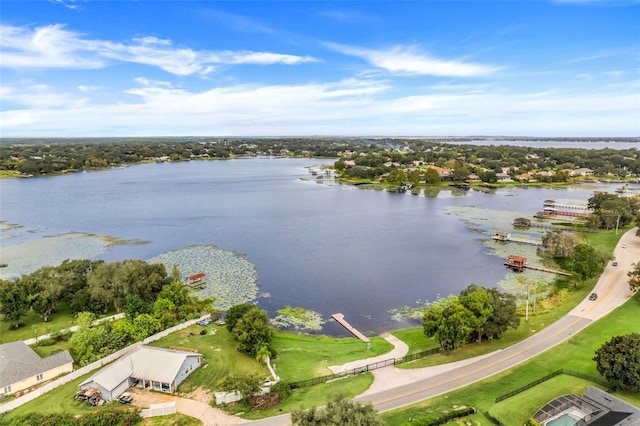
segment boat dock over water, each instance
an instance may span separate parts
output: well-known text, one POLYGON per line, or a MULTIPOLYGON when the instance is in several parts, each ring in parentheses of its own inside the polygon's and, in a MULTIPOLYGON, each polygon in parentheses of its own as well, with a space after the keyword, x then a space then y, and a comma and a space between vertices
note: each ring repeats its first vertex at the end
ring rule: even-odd
POLYGON ((540 266, 528 265, 527 263, 527 259, 524 257, 516 255, 509 255, 505 261, 504 265, 509 268, 516 272, 521 272, 525 269, 537 270, 539 271, 557 274, 558 275, 570 276, 571 274, 567 272, 540 266))
POLYGON ((344 319, 344 315, 341 313, 332 314, 332 318, 335 320, 346 329, 356 337, 361 340, 365 342, 369 343, 370 340, 360 332, 352 326, 344 319))
POLYGON ((509 233, 501 232, 493 234, 492 239, 497 241, 510 242, 514 242, 539 246, 543 245, 541 241, 535 240, 526 239, 514 237, 509 233))

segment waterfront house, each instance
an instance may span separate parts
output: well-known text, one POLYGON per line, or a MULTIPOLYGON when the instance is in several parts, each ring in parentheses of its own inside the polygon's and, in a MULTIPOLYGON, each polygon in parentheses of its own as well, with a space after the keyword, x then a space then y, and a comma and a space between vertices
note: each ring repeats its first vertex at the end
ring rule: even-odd
POLYGON ((63 374, 73 371, 73 360, 67 350, 42 358, 32 349, 22 341, 6 343, 0 345, 0 397, 12 395, 22 391, 63 374))
POLYGON ((108 401, 116 399, 130 387, 135 386, 152 390, 171 393, 175 392, 180 383, 202 364, 202 355, 197 353, 138 345, 130 352, 104 368, 80 384, 80 389, 99 388, 103 400, 108 401))

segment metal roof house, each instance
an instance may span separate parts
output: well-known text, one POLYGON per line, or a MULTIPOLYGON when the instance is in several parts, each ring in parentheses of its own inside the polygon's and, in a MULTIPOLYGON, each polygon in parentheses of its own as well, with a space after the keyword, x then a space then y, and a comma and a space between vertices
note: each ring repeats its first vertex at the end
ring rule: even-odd
POLYGON ((44 358, 42 358, 26 344, 21 341, 0 344, 0 396, 11 395, 63 374, 73 371, 73 360, 67 350, 63 351, 44 358))
POLYGON ((80 384, 80 389, 98 388, 104 400, 108 401, 116 399, 131 386, 137 386, 158 391, 173 393, 184 379, 202 364, 202 355, 197 353, 139 345, 130 352, 98 372, 80 384))

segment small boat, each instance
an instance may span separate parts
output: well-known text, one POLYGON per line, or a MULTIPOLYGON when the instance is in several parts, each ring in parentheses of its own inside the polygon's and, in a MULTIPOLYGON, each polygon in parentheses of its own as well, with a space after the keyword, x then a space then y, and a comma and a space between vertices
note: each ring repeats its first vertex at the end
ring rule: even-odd
POLYGON ((0 268, 3 268, 8 266, 8 264, 6 263, 0 263, 0 268))

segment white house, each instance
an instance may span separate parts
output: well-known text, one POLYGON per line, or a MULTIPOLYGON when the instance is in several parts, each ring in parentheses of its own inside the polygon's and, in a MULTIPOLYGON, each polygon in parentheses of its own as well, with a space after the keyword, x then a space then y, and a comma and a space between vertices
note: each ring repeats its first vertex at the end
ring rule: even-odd
POLYGON ((80 389, 99 388, 103 400, 108 401, 116 399, 131 386, 136 386, 164 392, 173 393, 184 379, 202 364, 202 354, 140 345, 130 352, 104 368, 80 384, 80 389))
POLYGON ((26 344, 21 341, 0 344, 0 396, 11 395, 63 374, 73 371, 73 360, 67 350, 63 351, 44 358, 42 358, 26 344))

